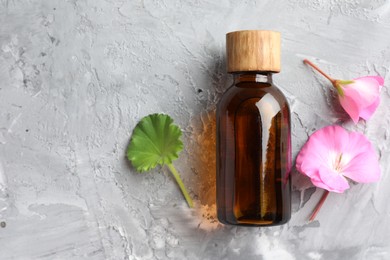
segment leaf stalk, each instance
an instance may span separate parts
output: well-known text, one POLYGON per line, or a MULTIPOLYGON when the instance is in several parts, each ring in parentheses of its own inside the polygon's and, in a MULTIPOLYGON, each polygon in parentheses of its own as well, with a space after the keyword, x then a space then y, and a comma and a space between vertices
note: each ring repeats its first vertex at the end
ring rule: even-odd
POLYGON ((182 181, 180 175, 173 165, 174 164, 166 164, 170 171, 174 177, 182 192, 186 200, 189 207, 192 208, 193 208, 193 202, 186 189, 183 182, 182 181))

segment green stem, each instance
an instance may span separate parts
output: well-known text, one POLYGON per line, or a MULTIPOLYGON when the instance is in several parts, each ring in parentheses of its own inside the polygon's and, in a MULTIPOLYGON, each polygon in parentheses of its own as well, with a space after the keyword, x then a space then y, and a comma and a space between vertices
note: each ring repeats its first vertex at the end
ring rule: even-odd
POLYGON ((179 174, 173 165, 174 164, 167 164, 167 166, 171 172, 180 188, 187 202, 189 207, 192 208, 193 208, 193 202, 186 189, 181 179, 179 174))

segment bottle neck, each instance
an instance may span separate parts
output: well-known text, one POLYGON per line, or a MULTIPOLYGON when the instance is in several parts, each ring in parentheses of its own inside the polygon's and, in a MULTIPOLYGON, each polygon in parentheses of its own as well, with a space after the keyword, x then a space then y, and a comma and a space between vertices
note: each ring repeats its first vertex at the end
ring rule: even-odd
POLYGON ((261 83, 265 83, 272 84, 272 73, 270 72, 241 72, 233 74, 234 82, 234 84, 242 83, 244 82, 261 83))

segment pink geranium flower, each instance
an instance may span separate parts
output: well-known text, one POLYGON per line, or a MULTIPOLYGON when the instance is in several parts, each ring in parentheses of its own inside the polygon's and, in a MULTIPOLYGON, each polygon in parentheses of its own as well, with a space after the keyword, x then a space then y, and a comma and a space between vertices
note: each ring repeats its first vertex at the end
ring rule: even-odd
POLYGON ((374 148, 368 139, 362 134, 355 132, 349 132, 339 126, 335 125, 325 127, 312 134, 297 156, 296 163, 297 170, 303 174, 307 175, 315 186, 334 192, 342 193, 349 188, 348 179, 362 183, 377 182, 380 177, 380 171, 377 154, 374 148))
MULTIPOLYGON (((309 177, 314 185, 329 191, 341 193, 349 188, 349 179, 361 183, 377 182, 380 178, 380 171, 377 153, 368 139, 362 134, 355 132, 349 132, 339 126, 335 125, 325 127, 312 134, 297 156, 296 163, 296 167, 299 172, 309 177)), ((328 194, 328 192, 326 192, 311 218, 312 221, 328 194)))
POLYGON ((359 118, 363 118, 364 120, 368 120, 373 114, 377 108, 380 102, 380 91, 384 83, 384 79, 379 76, 367 76, 358 78, 351 80, 336 80, 332 78, 325 73, 315 65, 311 62, 305 59, 304 62, 311 66, 319 72, 328 79, 330 80, 333 85, 337 89, 339 96, 339 100, 341 105, 351 118, 355 124, 359 121, 359 118))

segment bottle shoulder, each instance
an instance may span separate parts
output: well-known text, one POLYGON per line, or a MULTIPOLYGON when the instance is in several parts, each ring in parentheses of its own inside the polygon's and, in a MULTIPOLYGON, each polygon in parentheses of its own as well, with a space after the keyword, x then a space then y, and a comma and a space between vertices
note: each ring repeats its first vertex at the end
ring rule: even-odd
POLYGON ((285 106, 289 109, 288 103, 286 98, 282 92, 278 87, 273 84, 263 83, 246 83, 249 85, 245 86, 241 85, 242 86, 233 85, 227 89, 221 98, 218 104, 218 109, 226 109, 229 107, 235 107, 239 105, 247 100, 254 100, 258 102, 263 99, 279 104, 280 108, 285 107, 285 106))

